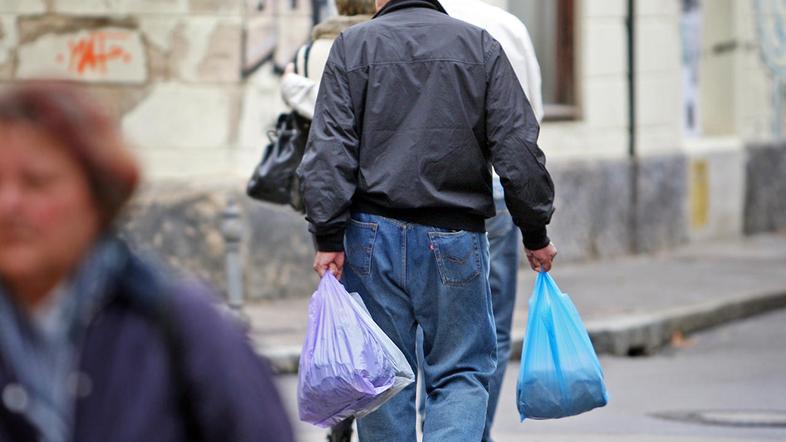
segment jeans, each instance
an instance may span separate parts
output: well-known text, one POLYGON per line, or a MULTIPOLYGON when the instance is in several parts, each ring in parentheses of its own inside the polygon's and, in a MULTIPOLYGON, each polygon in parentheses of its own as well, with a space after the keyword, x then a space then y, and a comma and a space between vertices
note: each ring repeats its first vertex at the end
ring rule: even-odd
MULTIPOLYGON (((490 431, 493 423, 501 388, 511 351, 511 336, 512 320, 515 304, 517 285, 517 274, 521 256, 521 240, 519 230, 515 225, 505 205, 500 185, 499 193, 497 188, 498 180, 495 180, 495 200, 497 215, 486 222, 486 226, 490 248, 490 282, 494 320, 495 320, 498 358, 496 371, 490 379, 489 390, 489 399, 486 417, 486 422, 482 442, 491 442, 490 431)), ((421 399, 419 409, 422 417, 426 415, 423 383, 421 383, 421 399)), ((420 332, 417 339, 420 340, 420 332)))
MULTIPOLYGON (((496 368, 496 343, 488 275, 489 267, 488 242, 485 234, 449 230, 409 223, 374 215, 354 213, 347 229, 345 240, 346 263, 342 282, 348 290, 359 293, 375 321, 402 351, 414 369, 418 366, 416 355, 416 331, 419 325, 423 331, 423 361, 421 366, 424 376, 427 416, 424 428, 423 442, 478 442, 483 434, 488 403, 488 387, 490 379, 496 368)), ((358 420, 358 432, 361 442, 416 442, 416 384, 412 384, 376 411, 358 420)))
POLYGON ((490 431, 494 419, 501 387, 511 351, 511 328, 516 296, 517 282, 517 276, 521 253, 521 246, 520 232, 513 222, 509 213, 505 211, 487 221, 486 225, 490 245, 491 265, 490 282, 492 294, 492 304, 496 330, 498 363, 496 370, 490 381, 489 398, 483 442, 491 442, 490 431))

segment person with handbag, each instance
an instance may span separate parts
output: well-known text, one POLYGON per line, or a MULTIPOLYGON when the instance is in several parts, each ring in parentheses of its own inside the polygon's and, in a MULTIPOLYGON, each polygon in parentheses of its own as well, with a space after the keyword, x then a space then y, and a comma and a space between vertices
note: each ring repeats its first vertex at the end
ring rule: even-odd
MULTIPOLYGON (((314 27, 312 31, 312 42, 304 46, 298 51, 295 62, 288 64, 282 79, 281 90, 282 100, 292 108, 294 113, 309 120, 313 119, 319 85, 330 50, 336 37, 348 27, 368 21, 376 11, 374 0, 336 0, 336 7, 339 15, 331 17, 314 27)), ((350 418, 332 428, 328 436, 328 442, 351 442, 353 419, 350 418)), ((299 191, 298 184, 295 179, 292 191, 294 193, 299 191)), ((290 204, 298 210, 303 209, 301 204, 290 204)), ((295 200, 301 203, 299 192, 295 200)))
POLYGON ((309 120, 313 119, 319 85, 329 53, 334 41, 342 31, 350 27, 370 20, 376 11, 374 0, 336 0, 338 15, 329 18, 315 26, 312 31, 312 42, 299 49, 294 62, 287 65, 281 84, 281 96, 284 101, 293 111, 309 120))
POLYGON ((281 82, 281 95, 284 102, 293 110, 278 116, 275 129, 268 133, 269 142, 265 149, 260 163, 256 165, 247 186, 247 194, 252 198, 269 203, 289 205, 295 210, 300 212, 304 211, 300 188, 295 171, 303 156, 316 100, 320 80, 326 61, 334 40, 342 31, 354 25, 370 20, 375 11, 374 0, 337 0, 336 5, 339 15, 330 17, 314 27, 312 31, 312 41, 298 50, 294 62, 287 65, 281 82))

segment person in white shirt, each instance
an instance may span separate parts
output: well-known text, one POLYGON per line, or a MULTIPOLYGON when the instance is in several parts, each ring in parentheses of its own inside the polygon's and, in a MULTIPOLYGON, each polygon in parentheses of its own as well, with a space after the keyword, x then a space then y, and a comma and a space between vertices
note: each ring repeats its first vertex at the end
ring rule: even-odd
MULTIPOLYGON (((490 432, 494 419, 502 383, 511 351, 511 327, 516 295, 517 278, 521 249, 520 233, 506 207, 500 178, 494 173, 494 197, 497 215, 486 221, 490 251, 490 281, 492 296, 492 303, 497 335, 497 368, 490 381, 486 425, 482 442, 491 442, 490 432)), ((528 30, 520 19, 507 11, 479 0, 439 0, 450 16, 485 29, 500 43, 508 58, 539 122, 544 116, 541 85, 542 81, 540 68, 528 30)), ((419 407, 422 417, 426 409, 423 399, 419 407)))

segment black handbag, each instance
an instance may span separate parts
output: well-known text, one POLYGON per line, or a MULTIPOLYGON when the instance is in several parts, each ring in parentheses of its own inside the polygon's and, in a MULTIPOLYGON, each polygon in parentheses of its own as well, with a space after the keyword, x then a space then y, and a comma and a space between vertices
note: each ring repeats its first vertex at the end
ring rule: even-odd
POLYGON ((269 142, 265 149, 261 160, 254 170, 246 189, 248 196, 258 200, 279 204, 288 204, 298 211, 303 211, 303 202, 300 193, 299 184, 295 173, 304 155, 310 125, 310 121, 294 112, 279 114, 275 130, 268 132, 269 142))
MULTIPOLYGON (((278 116, 275 130, 268 132, 269 142, 265 149, 261 160, 254 170, 246 189, 247 195, 258 200, 279 204, 288 204, 297 211, 304 212, 305 208, 296 171, 304 155, 311 122, 293 111, 288 113, 283 113, 278 116)), ((304 47, 303 67, 304 75, 308 77, 308 61, 313 42, 304 47)), ((296 62, 296 73, 298 72, 296 62)))

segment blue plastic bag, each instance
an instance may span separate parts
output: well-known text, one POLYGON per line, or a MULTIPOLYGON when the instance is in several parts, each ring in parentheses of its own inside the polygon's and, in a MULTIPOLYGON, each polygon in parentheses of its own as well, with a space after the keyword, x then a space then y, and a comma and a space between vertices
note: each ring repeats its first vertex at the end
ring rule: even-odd
POLYGON ((413 371, 402 352, 376 324, 358 295, 348 293, 330 272, 326 272, 310 301, 307 331, 299 364, 298 398, 299 416, 301 420, 324 428, 334 425, 351 416, 362 417, 374 411, 400 391, 415 380, 413 371))
POLYGON ((517 404, 521 419, 553 419, 576 415, 607 404, 608 398, 601 367, 584 325, 575 307, 568 296, 562 293, 547 272, 538 273, 532 297, 529 302, 529 313, 525 338, 522 351, 520 372, 517 387, 517 404))

